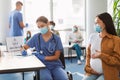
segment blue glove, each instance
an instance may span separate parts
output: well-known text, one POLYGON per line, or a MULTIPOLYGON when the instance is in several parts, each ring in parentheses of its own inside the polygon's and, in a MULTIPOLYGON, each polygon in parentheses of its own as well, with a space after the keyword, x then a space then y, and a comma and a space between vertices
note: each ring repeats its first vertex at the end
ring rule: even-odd
POLYGON ((46 60, 45 59, 45 56, 43 54, 37 53, 33 53, 33 55, 34 55, 39 59, 42 61, 46 60))
POLYGON ((29 25, 30 24, 26 23, 25 26, 28 27, 29 25))
POLYGON ((22 52, 22 56, 26 56, 27 55, 27 51, 26 50, 22 50, 21 54, 22 52))

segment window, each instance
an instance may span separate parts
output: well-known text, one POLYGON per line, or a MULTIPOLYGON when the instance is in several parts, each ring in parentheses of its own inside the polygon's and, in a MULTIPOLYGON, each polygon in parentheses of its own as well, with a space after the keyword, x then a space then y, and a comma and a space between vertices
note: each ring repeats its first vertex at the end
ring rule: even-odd
POLYGON ((84 38, 85 34, 85 0, 53 0, 53 19, 56 23, 56 28, 60 33, 61 38, 63 43, 68 43, 68 41, 67 37, 69 32, 71 32, 71 28, 75 25, 78 25, 79 26, 81 31, 83 35, 84 38))
POLYGON ((37 31, 36 19, 40 16, 46 16, 49 20, 50 18, 50 0, 24 0, 25 5, 24 8, 25 6, 24 10, 25 18, 25 22, 29 24, 29 27, 25 29, 25 33, 27 30, 30 30, 32 33, 33 34, 37 32, 36 29, 37 31))
MULTIPOLYGON (((45 16, 50 20, 54 20, 56 24, 56 25, 55 29, 59 31, 60 32, 60 36, 62 40, 63 43, 68 43, 67 39, 68 33, 71 32, 71 27, 75 25, 80 26, 81 34, 82 32, 84 39, 85 37, 85 0, 21 0, 24 4, 23 3, 23 8, 24 22, 29 24, 29 27, 24 29, 24 33, 25 32, 28 30, 30 30, 32 33, 33 34, 37 32, 36 19, 40 16, 45 16)), ((12 0, 12 4, 13 6, 13 2, 18 1, 16 0, 12 0)))

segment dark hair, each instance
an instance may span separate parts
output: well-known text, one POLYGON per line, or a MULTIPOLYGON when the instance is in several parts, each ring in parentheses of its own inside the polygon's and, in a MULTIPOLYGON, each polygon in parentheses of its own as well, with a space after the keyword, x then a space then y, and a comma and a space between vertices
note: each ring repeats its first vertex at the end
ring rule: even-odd
POLYGON ((27 31, 27 35, 28 35, 29 33, 30 35, 29 37, 27 36, 26 35, 26 41, 30 39, 31 38, 31 32, 29 31, 27 31))
POLYGON ((48 19, 46 17, 42 16, 38 17, 38 19, 36 20, 36 24, 38 22, 48 23, 48 19))
POLYGON ((55 26, 55 22, 54 21, 50 21, 49 23, 54 26, 55 26))
POLYGON ((79 26, 75 25, 72 27, 77 29, 78 32, 78 27, 79 26))
POLYGON ((117 35, 114 24, 112 18, 110 14, 106 12, 103 13, 96 16, 101 20, 102 20, 105 25, 105 30, 106 28, 107 33, 114 35, 117 35))
POLYGON ((20 1, 18 1, 17 0, 16 5, 21 4, 19 5, 23 5, 24 4, 20 1))

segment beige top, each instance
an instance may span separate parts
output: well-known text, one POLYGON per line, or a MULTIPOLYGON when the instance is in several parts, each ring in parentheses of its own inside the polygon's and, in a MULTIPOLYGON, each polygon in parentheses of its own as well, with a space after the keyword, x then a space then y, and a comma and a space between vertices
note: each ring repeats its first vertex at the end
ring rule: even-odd
POLYGON ((72 45, 76 43, 80 45, 81 47, 82 45, 83 38, 80 32, 79 31, 74 33, 73 32, 69 34, 69 43, 70 41, 72 45))

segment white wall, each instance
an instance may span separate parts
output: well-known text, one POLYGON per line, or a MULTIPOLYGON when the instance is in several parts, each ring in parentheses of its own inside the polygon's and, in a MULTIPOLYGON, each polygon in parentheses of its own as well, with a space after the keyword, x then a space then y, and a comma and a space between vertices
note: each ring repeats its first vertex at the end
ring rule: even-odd
POLYGON ((0 43, 1 41, 4 45, 5 41, 5 39, 8 34, 8 19, 9 13, 11 9, 11 0, 0 0, 0 43))
POLYGON ((97 15, 104 12, 107 12, 107 0, 86 0, 86 26, 87 38, 88 38, 90 34, 94 32, 94 26, 93 28, 94 24, 94 20, 97 15))

